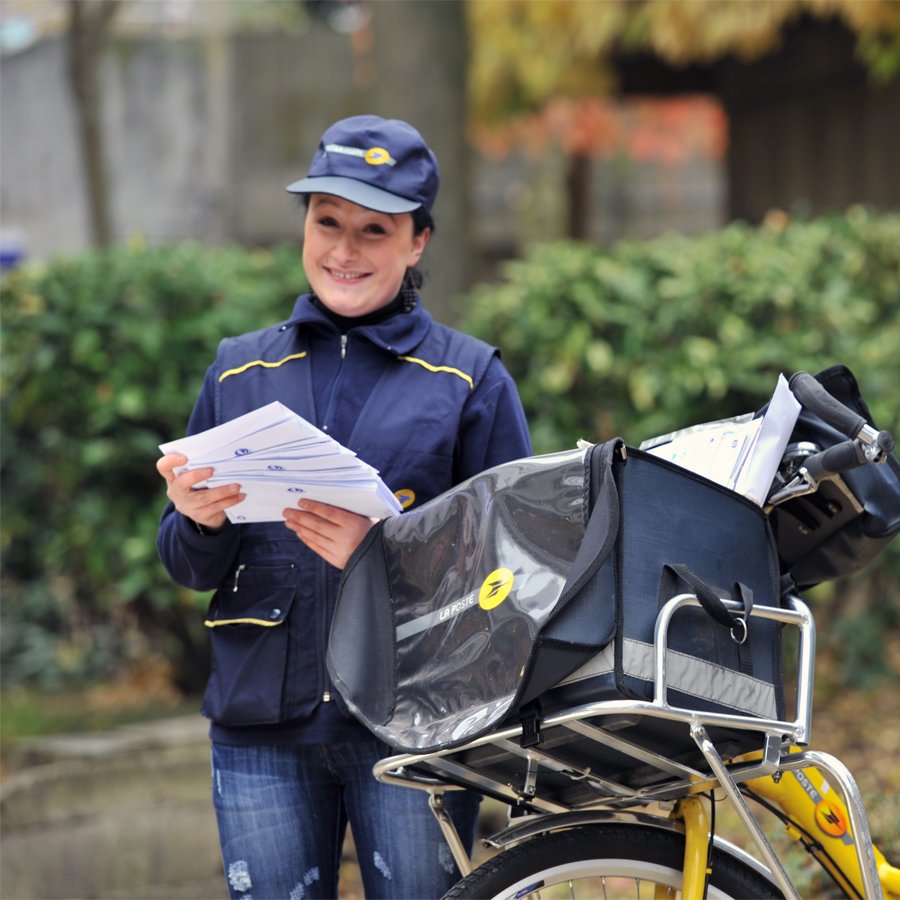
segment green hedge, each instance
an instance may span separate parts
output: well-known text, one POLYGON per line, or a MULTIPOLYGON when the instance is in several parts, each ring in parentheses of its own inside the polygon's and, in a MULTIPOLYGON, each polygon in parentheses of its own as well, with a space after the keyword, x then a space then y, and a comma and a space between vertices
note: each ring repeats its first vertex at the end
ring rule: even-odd
POLYGON ((618 435, 632 443, 691 424, 754 410, 769 398, 779 372, 816 371, 840 361, 855 371, 876 421, 884 427, 897 427, 900 373, 900 215, 877 217, 859 208, 844 216, 758 228, 735 224, 698 238, 667 237, 645 242, 622 243, 607 251, 588 244, 558 243, 535 246, 524 259, 506 265, 503 283, 480 288, 469 297, 464 327, 501 347, 503 358, 517 380, 539 452, 572 446, 579 437, 597 441, 618 435))
POLYGON ((131 657, 156 651, 172 658, 184 687, 196 688, 205 665, 206 639, 196 609, 203 598, 174 588, 155 555, 155 533, 165 499, 164 484, 154 469, 159 443, 181 435, 219 339, 286 318, 305 284, 298 247, 285 247, 270 251, 184 245, 150 249, 139 244, 19 269, 3 283, 2 438, 3 665, 6 684, 29 680, 50 688, 80 678, 108 677, 131 657))
MULTIPOLYGON (((51 688, 78 679, 108 677, 130 661, 153 652, 172 660, 182 688, 199 688, 206 671, 206 640, 198 612, 206 598, 173 587, 155 556, 155 536, 165 488, 154 467, 160 442, 180 435, 219 338, 284 319, 305 283, 296 246, 264 251, 186 245, 151 249, 135 245, 26 267, 4 280, 2 371, 2 625, 0 639, 5 685, 28 682, 51 688)), ((464 327, 502 347, 504 360, 519 382, 538 452, 570 448, 579 437, 598 441, 619 434, 632 443, 673 428, 758 408, 768 398, 779 371, 816 370, 840 360, 856 371, 878 424, 897 429, 900 353, 900 218, 855 210, 844 216, 754 229, 739 224, 699 238, 666 238, 605 249, 568 243, 537 246, 522 260, 508 265, 502 282, 473 290, 464 327)), ((848 643, 860 635, 859 656, 872 670, 871 634, 881 639, 900 619, 893 576, 881 574, 889 603, 850 607, 854 625, 843 627, 848 643)))

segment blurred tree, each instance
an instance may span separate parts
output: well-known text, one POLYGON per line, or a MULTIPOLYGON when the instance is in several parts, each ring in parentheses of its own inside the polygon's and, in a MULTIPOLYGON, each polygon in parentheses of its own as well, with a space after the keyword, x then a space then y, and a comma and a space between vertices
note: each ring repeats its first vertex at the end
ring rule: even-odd
POLYGON ((99 76, 103 50, 114 18, 121 7, 121 0, 68 0, 68 26, 66 35, 69 79, 75 99, 92 238, 94 246, 108 246, 112 239, 103 133, 101 118, 101 97, 102 81, 99 76))
MULTIPOLYGON (((685 72, 729 58, 745 64, 778 50, 788 28, 804 17, 817 21, 839 21, 855 38, 855 52, 874 83, 885 83, 900 74, 900 3, 889 0, 731 0, 645 0, 639 3, 623 0, 588 3, 575 0, 474 0, 466 5, 471 34, 470 107, 475 128, 482 137, 509 128, 512 123, 527 117, 541 129, 546 129, 546 110, 564 98, 581 104, 589 98, 614 94, 620 87, 622 59, 637 56, 642 65, 652 58, 685 72)), ((579 114, 557 119, 557 138, 567 155, 568 237, 586 239, 590 211, 586 206, 591 154, 585 149, 602 144, 604 122, 597 118, 592 134, 579 114)), ((670 92, 683 92, 684 84, 668 70, 666 76, 670 92)))
POLYGON ((421 131, 440 160, 442 186, 436 209, 437 237, 428 251, 426 296, 430 310, 440 321, 451 322, 457 318, 458 299, 473 282, 475 270, 469 204, 470 164, 466 129, 467 41, 463 3, 435 3, 430 0, 380 0, 371 4, 376 101, 379 114, 407 119, 421 131))
POLYGON ((575 0, 474 0, 466 5, 472 37, 470 104, 476 124, 494 126, 520 114, 538 112, 550 99, 560 96, 581 97, 612 92, 616 85, 615 59, 621 53, 647 51, 676 66, 711 62, 730 54, 746 62, 778 48, 785 27, 804 15, 824 19, 839 18, 857 37, 857 53, 875 79, 888 80, 900 73, 900 4, 892 0, 701 0, 692 3, 681 0, 607 0, 601 3, 586 3, 575 0))

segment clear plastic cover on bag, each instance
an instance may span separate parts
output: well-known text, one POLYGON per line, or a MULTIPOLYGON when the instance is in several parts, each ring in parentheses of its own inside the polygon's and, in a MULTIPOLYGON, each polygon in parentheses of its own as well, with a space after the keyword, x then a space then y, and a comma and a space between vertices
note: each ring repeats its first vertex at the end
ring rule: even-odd
POLYGON ((380 523, 367 547, 360 549, 345 572, 329 647, 329 670, 348 706, 379 736, 393 746, 423 749, 455 743, 502 719, 519 689, 536 634, 554 611, 583 538, 588 514, 588 477, 583 449, 519 460, 487 470, 421 507, 380 523))

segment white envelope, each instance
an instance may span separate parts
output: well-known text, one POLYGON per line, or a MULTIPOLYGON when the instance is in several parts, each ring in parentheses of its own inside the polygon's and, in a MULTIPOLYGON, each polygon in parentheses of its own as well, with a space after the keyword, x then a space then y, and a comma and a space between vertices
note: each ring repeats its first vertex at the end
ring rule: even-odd
POLYGON ((244 501, 226 512, 232 522, 281 521, 283 510, 305 497, 334 505, 368 516, 386 517, 401 512, 399 503, 381 479, 377 471, 345 447, 276 400, 265 406, 204 432, 160 445, 162 453, 180 453, 188 458, 187 464, 176 469, 176 473, 198 468, 212 467, 214 475, 197 485, 197 489, 237 482, 247 496, 244 501))
MULTIPOLYGON (((389 503, 373 483, 350 487, 332 484, 310 482, 301 484, 289 483, 252 482, 244 486, 248 496, 244 501, 227 510, 226 514, 231 522, 239 524, 282 520, 284 508, 296 506, 300 499, 309 499, 331 504, 361 515, 383 518, 398 514, 399 507, 389 503)), ((387 494, 389 498, 397 504, 392 494, 387 494)))

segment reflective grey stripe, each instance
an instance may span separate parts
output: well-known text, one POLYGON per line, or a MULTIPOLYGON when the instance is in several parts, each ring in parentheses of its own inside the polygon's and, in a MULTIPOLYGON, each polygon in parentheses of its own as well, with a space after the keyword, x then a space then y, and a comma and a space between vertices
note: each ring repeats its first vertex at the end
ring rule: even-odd
POLYGON ((395 633, 395 638, 397 642, 401 641, 415 634, 425 630, 440 622, 445 621, 478 604, 478 592, 471 592, 458 600, 454 601, 435 611, 416 618, 398 626, 395 633))
MULTIPOLYGON (((776 690, 772 684, 725 667, 670 649, 667 654, 668 686, 701 699, 718 703, 732 709, 767 718, 777 718, 776 690)), ((626 638, 623 644, 623 666, 625 674, 650 682, 653 677, 654 647, 650 644, 626 638)), ((568 684, 599 675, 610 674, 614 671, 614 649, 611 643, 560 684, 568 684)))

